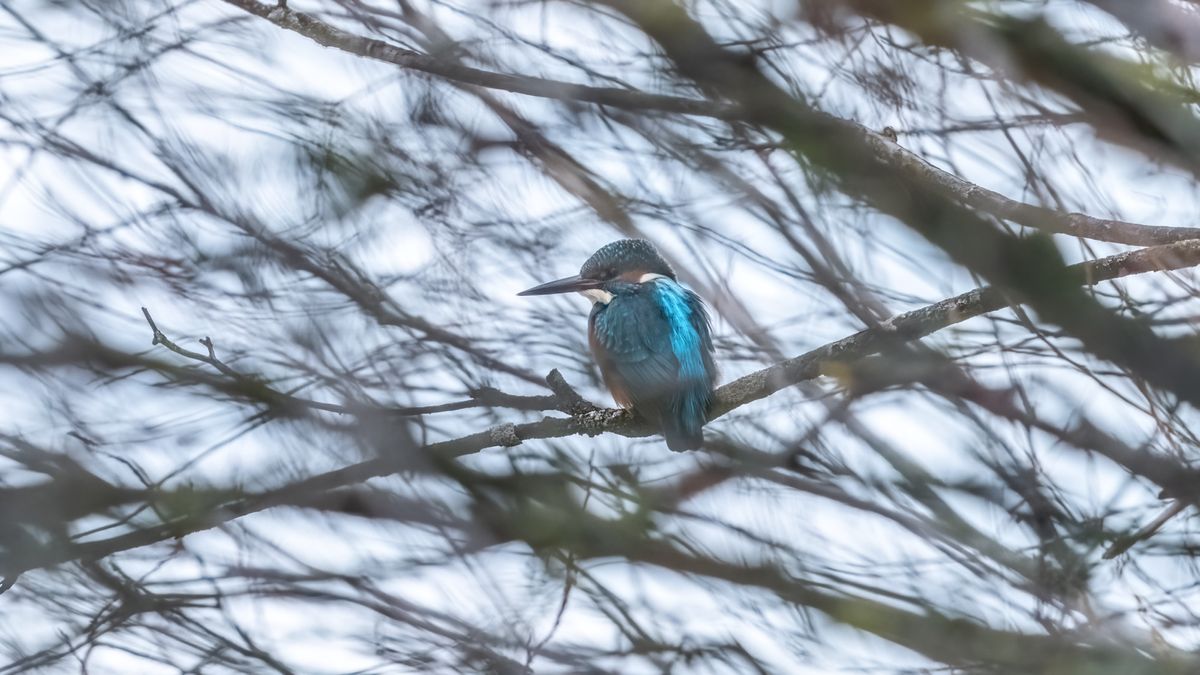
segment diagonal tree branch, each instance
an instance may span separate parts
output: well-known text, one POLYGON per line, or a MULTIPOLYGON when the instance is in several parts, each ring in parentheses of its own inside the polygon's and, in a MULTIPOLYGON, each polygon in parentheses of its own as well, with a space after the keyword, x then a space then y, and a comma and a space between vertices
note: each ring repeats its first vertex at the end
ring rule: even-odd
MULTIPOLYGON (((892 318, 885 326, 869 328, 727 383, 716 390, 712 417, 717 418, 743 406, 825 373, 845 370, 837 365, 851 362, 928 335, 952 325, 1010 306, 1003 294, 986 286, 892 318)), ((406 466, 398 456, 376 458, 319 474, 271 491, 240 498, 198 515, 109 538, 79 544, 45 557, 27 568, 46 567, 76 560, 92 560, 207 529, 275 506, 295 504, 297 494, 314 496, 394 473, 406 466)), ((465 436, 428 445, 420 450, 434 459, 446 460, 498 447, 513 447, 527 441, 609 433, 633 437, 650 435, 651 429, 628 410, 603 409, 568 417, 548 417, 529 423, 501 425, 465 436)), ((1123 253, 1074 266, 1089 285, 1137 274, 1200 266, 1200 239, 1169 245, 1123 253)), ((0 364, 39 365, 36 359, 0 353, 0 364)))
MULTIPOLYGON (((735 102, 655 94, 631 89, 592 86, 558 80, 482 70, 445 59, 401 48, 383 41, 352 34, 305 13, 282 6, 272 6, 252 0, 222 0, 227 3, 324 46, 463 84, 562 101, 588 103, 635 111, 696 115, 734 122, 750 121, 750 112, 735 102)), ((960 202, 1023 226, 1049 232, 1129 245, 1150 246, 1200 238, 1200 228, 1161 227, 1062 211, 1015 200, 944 171, 885 136, 853 122, 813 110, 821 122, 855 138, 873 153, 875 159, 898 171, 920 175, 956 195, 960 202)))
POLYGON ((1194 10, 1189 11, 1178 5, 1166 0, 1086 0, 1120 20, 1149 43, 1169 52, 1185 63, 1200 63, 1200 18, 1194 10))
POLYGON ((901 221, 947 253, 952 259, 1034 309, 1043 319, 1061 326, 1093 354, 1126 368, 1153 386, 1200 407, 1200 362, 1195 357, 1195 345, 1189 339, 1160 337, 1146 324, 1114 313, 1079 288, 1078 270, 1067 265, 1047 234, 1019 237, 1007 233, 958 200, 958 196, 927 175, 895 172, 860 136, 828 121, 828 117, 785 91, 763 73, 723 47, 682 8, 670 2, 633 2, 629 0, 602 0, 632 19, 652 37, 683 73, 709 91, 738 100, 753 111, 753 120, 780 133, 790 150, 820 168, 840 190, 901 221))
MULTIPOLYGON (((848 4, 859 12, 912 32, 928 45, 951 49, 1008 77, 1055 91, 1073 101, 1087 122, 1102 138, 1138 151, 1154 162, 1168 161, 1191 173, 1200 170, 1200 120, 1194 115, 1191 96, 1182 93, 1178 84, 1160 75, 1158 70, 1072 41, 1044 15, 1019 16, 998 11, 983 10, 955 0, 919 0, 908 3, 873 0, 850 0, 848 4)), ((1153 1, 1133 3, 1118 0, 1110 4, 1141 15, 1146 26, 1153 22, 1144 18, 1162 9, 1153 1)), ((1173 17, 1176 31, 1196 22, 1173 17)))
POLYGON ((1196 658, 1176 649, 1148 655, 1137 649, 1124 650, 1102 642, 1090 644, 1084 635, 1035 635, 1003 630, 927 610, 918 612, 852 594, 827 592, 819 585, 791 577, 778 567, 748 563, 733 563, 683 552, 666 543, 645 538, 633 539, 608 523, 583 513, 575 515, 580 527, 601 530, 592 536, 578 537, 580 556, 591 558, 618 556, 674 571, 763 588, 792 603, 815 609, 839 622, 916 651, 936 661, 970 668, 982 662, 1001 666, 1003 672, 1023 673, 1046 672, 1081 675, 1105 672, 1146 675, 1181 674, 1195 672, 1196 658))

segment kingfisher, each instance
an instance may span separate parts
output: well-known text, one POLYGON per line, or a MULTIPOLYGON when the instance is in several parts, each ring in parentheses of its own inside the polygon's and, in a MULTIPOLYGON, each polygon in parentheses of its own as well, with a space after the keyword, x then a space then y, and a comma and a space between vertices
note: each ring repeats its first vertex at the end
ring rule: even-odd
POLYGON ((593 302, 588 322, 589 344, 604 381, 617 404, 634 410, 659 428, 671 450, 680 451, 700 448, 703 440, 702 429, 707 420, 716 374, 709 316, 701 297, 678 283, 674 270, 649 241, 638 239, 624 239, 604 245, 583 264, 579 274, 545 283, 517 294, 523 296, 578 292, 593 302))

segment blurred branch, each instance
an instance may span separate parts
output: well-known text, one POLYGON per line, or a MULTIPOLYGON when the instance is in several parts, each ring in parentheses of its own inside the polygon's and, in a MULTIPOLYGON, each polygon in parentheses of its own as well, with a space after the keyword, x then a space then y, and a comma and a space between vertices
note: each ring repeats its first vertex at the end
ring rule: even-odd
POLYGON ((241 373, 215 357, 215 345, 208 336, 199 341, 207 348, 207 355, 184 348, 172 341, 159 329, 147 308, 141 307, 142 312, 154 334, 152 344, 161 344, 169 350, 186 358, 210 365, 234 381, 239 391, 257 391, 261 401, 272 406, 283 406, 289 409, 306 408, 350 415, 371 415, 416 416, 481 407, 501 407, 525 410, 561 410, 568 413, 578 410, 583 400, 567 386, 566 390, 574 394, 573 398, 555 389, 555 396, 520 396, 508 394, 492 388, 482 388, 472 392, 472 399, 425 406, 375 406, 364 404, 336 404, 302 398, 273 389, 258 378, 241 373))
POLYGON ((1101 634, 1090 640, 1086 630, 1047 635, 1001 630, 963 618, 944 615, 917 601, 898 595, 885 602, 843 588, 831 593, 827 586, 769 562, 724 561, 719 556, 697 555, 695 551, 684 551, 628 523, 626 518, 607 519, 593 514, 568 498, 545 504, 546 496, 531 497, 528 490, 507 490, 507 498, 482 498, 488 506, 480 511, 501 540, 512 539, 524 541, 536 550, 557 550, 565 547, 583 558, 599 559, 619 557, 652 565, 677 574, 696 575, 726 581, 737 587, 759 587, 790 603, 819 611, 836 621, 913 650, 939 662, 967 667, 985 663, 1001 672, 1024 673, 1045 672, 1084 675, 1110 671, 1131 675, 1156 675, 1193 673, 1197 664, 1194 656, 1186 651, 1164 648, 1150 655, 1139 649, 1123 649, 1101 634), (547 518, 554 518, 553 525, 547 528, 547 518), (920 612, 909 609, 910 604, 920 608, 920 612))
POLYGON ((1194 9, 1189 11, 1167 0, 1087 0, 1121 21, 1151 44, 1166 51, 1185 63, 1200 63, 1200 17, 1194 9))
POLYGON ((1070 635, 1033 635, 996 629, 966 620, 942 615, 929 608, 916 612, 843 592, 836 595, 825 592, 819 584, 805 583, 772 566, 732 563, 683 553, 664 543, 642 540, 634 542, 611 535, 614 528, 602 528, 610 536, 593 536, 585 540, 594 545, 586 549, 586 555, 597 557, 620 555, 677 572, 704 575, 742 586, 748 585, 765 589, 792 603, 816 609, 837 621, 913 650, 939 662, 971 666, 982 662, 999 667, 1001 672, 1025 673, 1050 672, 1089 675, 1110 670, 1127 675, 1159 675, 1193 673, 1197 663, 1189 655, 1172 650, 1158 658, 1145 656, 1137 650, 1126 650, 1098 643, 1088 644, 1083 638, 1070 635))
MULTIPOLYGON (((1003 295, 995 288, 980 288, 892 318, 884 326, 870 328, 743 377, 717 388, 711 414, 714 419, 742 406, 828 372, 842 372, 840 365, 928 335, 949 326, 1009 305, 1003 295)), ((62 555, 41 561, 36 568, 78 559, 94 559, 206 529, 267 508, 296 503, 298 494, 314 500, 323 493, 396 472, 403 465, 400 452, 392 456, 376 458, 317 475, 265 493, 243 497, 180 523, 170 523, 102 540, 77 544, 62 555)), ((503 424, 473 434, 427 445, 422 450, 426 455, 443 460, 464 456, 495 447, 513 447, 529 440, 609 433, 632 437, 650 435, 650 430, 631 410, 601 409, 566 418, 547 417, 538 421, 520 424, 503 424)), ((1123 253, 1075 266, 1090 285, 1134 274, 1200 265, 1200 240, 1123 253)), ((28 360, 0 353, 0 363, 27 364, 28 360)), ((1082 447, 1092 447, 1081 439, 1082 447)))
POLYGON ((1191 628, 1200 624, 1185 539, 1119 566, 1102 563, 1199 506, 1200 342, 1200 227, 1161 227, 1089 216, 1139 204, 1177 219, 1198 181, 1160 160, 1188 166, 1197 73, 1145 45, 1150 42, 1189 60, 1188 17, 1188 1, 966 4, 952 0, 804 2, 783 13, 723 0, 596 0, 566 4, 239 0, 180 4, 82 3, 65 33, 58 3, 0 3, 0 42, 14 54, 0 88, 0 149, 14 164, 0 191, 14 222, 0 226, 0 279, 10 301, 0 325, 0 376, 12 383, 10 431, 0 431, 0 585, 7 673, 65 666, 101 671, 129 658, 153 667, 293 672, 331 658, 349 667, 458 672, 701 670, 785 672, 797 661, 870 669, 1153 674, 1197 671, 1191 628), (512 277, 567 263, 548 254, 605 236, 600 230, 658 240, 681 281, 708 301, 725 369, 740 375, 716 390, 702 453, 670 454, 636 411, 602 408, 582 396, 601 384, 587 364, 566 300, 517 313, 496 298, 512 277), (220 317, 215 339, 142 309, 153 343, 121 312, 132 296, 220 317), (406 590, 448 581, 452 593, 414 603, 406 590), (1150 247, 1101 258, 1089 240, 1150 247), (530 354, 570 365, 571 372, 529 370, 530 354), (313 621, 288 623, 287 607, 316 608, 313 621), (1107 6, 1141 41, 1096 10, 1107 6), (946 287, 977 289, 934 303, 946 287), (1145 154, 1111 153, 1110 138, 1145 154))
MULTIPOLYGON (((99 155, 52 130, 38 126, 30 130, 39 135, 48 146, 68 157, 79 159, 155 190, 181 205, 228 223, 274 252, 288 266, 312 275, 343 295, 381 325, 414 330, 427 339, 445 344, 470 355, 481 364, 534 384, 545 384, 543 379, 510 364, 478 348, 467 339, 433 323, 404 311, 382 291, 346 262, 330 256, 330 260, 319 262, 302 246, 274 235, 248 215, 223 211, 181 167, 164 154, 159 157, 192 194, 188 193, 164 181, 151 178, 108 157, 99 155)), ((5 116, 0 107, 0 118, 19 128, 28 127, 26 123, 5 116)))
POLYGON ((395 46, 385 42, 352 34, 305 13, 282 6, 269 5, 252 0, 222 0, 227 3, 269 21, 283 29, 302 35, 321 45, 465 84, 558 100, 577 101, 650 111, 705 115, 712 115, 717 111, 723 111, 722 115, 735 115, 734 106, 713 104, 707 101, 660 95, 613 87, 596 87, 537 77, 488 71, 449 62, 443 59, 395 46))
MULTIPOLYGON (((748 110, 736 101, 687 98, 654 94, 636 90, 592 86, 550 79, 481 70, 460 64, 450 59, 426 55, 341 30, 308 14, 284 7, 276 7, 249 0, 223 0, 228 3, 319 43, 359 56, 385 62, 462 84, 557 100, 590 103, 635 111, 684 114, 710 117, 731 122, 754 121, 748 110)), ((935 167, 917 154, 907 150, 888 138, 854 122, 816 111, 810 111, 822 124, 834 127, 842 134, 850 134, 873 153, 875 159, 898 171, 924 176, 955 195, 962 203, 1034 229, 1109 242, 1143 246, 1166 244, 1200 237, 1200 228, 1161 227, 1062 211, 1014 200, 935 167)), ((603 213, 603 203, 597 209, 603 213)))
POLYGON ((894 217, 945 251, 952 259, 1038 312, 1041 319, 1057 324, 1079 340, 1093 354, 1127 368, 1152 385, 1200 407, 1200 366, 1193 341, 1160 337, 1147 325, 1112 312, 1080 289, 1079 269, 1067 266, 1048 235, 1038 233, 1022 238, 1007 233, 961 202, 934 177, 926 173, 896 172, 858 134, 849 132, 783 89, 739 56, 722 47, 680 7, 668 2, 634 2, 630 0, 606 0, 604 4, 624 13, 654 38, 683 74, 714 93, 740 101, 755 114, 752 119, 782 134, 792 152, 816 164, 846 193, 894 217))
POLYGON ((349 262, 329 253, 326 260, 319 260, 317 255, 300 245, 276 235, 248 216, 224 212, 201 195, 194 207, 227 222, 273 251, 283 263, 294 269, 310 274, 340 293, 381 325, 417 331, 426 338, 449 346, 470 355, 482 365, 537 385, 544 384, 544 379, 492 355, 476 346, 467 338, 405 310, 349 262))
POLYGON ((1110 545, 1103 554, 1103 559, 1112 559, 1122 554, 1138 543, 1154 535, 1168 521, 1181 513, 1190 505, 1195 503, 1183 500, 1178 500, 1166 507, 1161 514, 1145 525, 1129 535, 1119 538, 1110 545))
MULTIPOLYGON (((746 376, 718 388, 714 401, 714 417, 723 414, 748 402, 768 396, 783 388, 818 375, 831 363, 855 360, 878 352, 892 345, 920 338, 953 324, 1008 306, 1012 300, 993 287, 984 287, 893 317, 882 327, 868 329, 746 376)), ((1089 285, 1134 274, 1178 269, 1200 265, 1200 239, 1123 253, 1071 266, 1089 285)))
MULTIPOLYGON (((1028 18, 981 10, 956 0, 922 0, 906 3, 875 0, 850 0, 848 4, 861 13, 909 30, 929 45, 952 49, 1014 79, 1019 79, 1055 91, 1073 101, 1099 136, 1139 151, 1153 162, 1170 161, 1190 172, 1200 172, 1200 120, 1195 116, 1193 99, 1147 64, 1126 60, 1105 52, 1074 44, 1041 15, 1028 18)), ((1128 8, 1125 14, 1137 13, 1146 27, 1157 20, 1146 17, 1163 7, 1159 2, 1115 3, 1128 8)), ((1178 24, 1196 24, 1195 19, 1178 24)))
POLYGON ((752 566, 689 555, 660 542, 622 540, 613 536, 594 536, 587 541, 596 543, 586 554, 598 557, 618 555, 678 572, 704 575, 737 584, 763 588, 790 602, 816 609, 837 621, 911 649, 939 662, 972 666, 982 662, 999 667, 1001 672, 1025 673, 1050 672, 1089 675, 1109 670, 1127 675, 1159 675, 1192 673, 1196 667, 1195 659, 1178 652, 1165 654, 1160 658, 1151 658, 1137 651, 1087 643, 1071 635, 1033 635, 996 629, 966 620, 942 615, 929 608, 916 612, 846 593, 832 594, 823 591, 819 584, 804 583, 769 565, 752 566))
POLYGON ((1071 213, 1015 200, 936 167, 918 155, 905 149, 882 134, 877 134, 860 127, 854 131, 876 156, 884 160, 892 169, 912 175, 923 176, 962 203, 1003 219, 1040 231, 1114 243, 1138 246, 1152 246, 1200 238, 1200 228, 1155 226, 1119 220, 1100 218, 1082 213, 1071 213))
POLYGON ((1134 447, 1102 429, 1083 415, 1069 424, 1056 424, 1036 415, 1032 409, 1022 409, 1008 396, 984 388, 969 379, 947 359, 932 353, 923 361, 910 360, 897 362, 884 358, 863 359, 850 365, 843 377, 854 385, 872 389, 905 384, 920 383, 951 401, 961 400, 968 401, 1001 418, 1023 425, 1027 429, 1036 429, 1059 441, 1083 451, 1103 456, 1133 475, 1146 479, 1162 488, 1164 493, 1178 499, 1152 521, 1135 532, 1117 537, 1102 556, 1107 560, 1116 557, 1138 542, 1151 536, 1169 520, 1179 514, 1189 505, 1200 506, 1200 494, 1194 487, 1200 483, 1200 474, 1193 467, 1180 465, 1176 458, 1155 453, 1145 447, 1134 447))

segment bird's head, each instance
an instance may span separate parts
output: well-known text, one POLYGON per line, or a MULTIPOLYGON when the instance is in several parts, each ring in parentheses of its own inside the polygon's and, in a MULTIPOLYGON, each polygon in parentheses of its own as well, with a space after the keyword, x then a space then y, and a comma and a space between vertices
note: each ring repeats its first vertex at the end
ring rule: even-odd
POLYGON ((614 287, 621 285, 645 283, 654 279, 664 277, 675 280, 675 272, 649 241, 638 239, 624 239, 607 244, 594 253, 583 265, 579 274, 542 284, 519 293, 520 296, 544 295, 571 292, 579 292, 593 301, 606 304, 612 299, 614 287))

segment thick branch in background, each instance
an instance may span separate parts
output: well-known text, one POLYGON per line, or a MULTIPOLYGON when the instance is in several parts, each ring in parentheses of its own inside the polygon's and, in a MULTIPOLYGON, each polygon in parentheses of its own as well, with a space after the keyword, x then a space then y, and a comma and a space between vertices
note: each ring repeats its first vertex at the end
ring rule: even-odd
MULTIPOLYGON (((633 111, 666 114, 679 113, 735 121, 753 122, 753 114, 738 102, 720 98, 713 100, 673 97, 634 90, 591 86, 552 79, 485 71, 460 65, 444 57, 425 55, 341 30, 308 14, 282 6, 272 6, 250 0, 223 0, 325 46, 469 85, 558 100, 598 104, 633 111)), ((1200 228, 1154 226, 1061 211, 1018 201, 970 182, 938 168, 886 137, 853 122, 813 110, 805 112, 827 126, 853 137, 874 152, 878 160, 905 174, 920 174, 952 193, 964 204, 1034 229, 1116 243, 1147 246, 1200 238, 1200 228)))
POLYGON ((1116 315, 1079 290, 1077 281, 1047 237, 1019 238, 1003 233, 960 202, 939 183, 922 174, 892 172, 859 136, 851 133, 780 90, 764 76, 718 44, 680 8, 662 2, 648 3, 606 2, 629 16, 660 44, 682 72, 718 94, 736 100, 754 113, 751 119, 772 128, 783 136, 792 150, 828 170, 843 191, 856 196, 905 222, 961 263, 1033 307, 1046 320, 1061 325, 1101 357, 1131 368, 1140 376, 1194 404, 1200 404, 1200 363, 1192 356, 1194 346, 1184 341, 1158 338, 1148 327, 1116 315))

